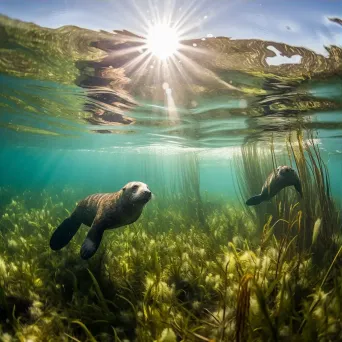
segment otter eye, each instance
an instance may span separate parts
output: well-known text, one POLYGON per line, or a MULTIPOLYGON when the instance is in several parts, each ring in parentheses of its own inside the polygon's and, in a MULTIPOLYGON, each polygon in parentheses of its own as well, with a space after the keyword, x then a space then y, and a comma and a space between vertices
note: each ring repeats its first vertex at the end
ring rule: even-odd
POLYGON ((122 191, 125 191, 126 189, 126 187, 124 187, 123 186, 122 191))
POLYGON ((132 188, 133 191, 137 190, 139 186, 138 185, 134 185, 132 188))

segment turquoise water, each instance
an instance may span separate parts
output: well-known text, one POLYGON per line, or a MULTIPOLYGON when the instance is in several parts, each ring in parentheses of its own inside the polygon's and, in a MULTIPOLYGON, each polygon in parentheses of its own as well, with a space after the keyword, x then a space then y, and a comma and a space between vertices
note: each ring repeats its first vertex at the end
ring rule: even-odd
MULTIPOLYGON (((181 175, 177 176, 177 167, 186 162, 186 156, 194 152, 175 151, 170 155, 170 148, 158 149, 130 149, 112 152, 91 150, 74 150, 43 148, 6 147, 1 150, 0 156, 3 167, 0 174, 0 186, 10 186, 19 190, 32 189, 38 191, 48 188, 54 187, 60 190, 66 187, 73 187, 80 188, 85 195, 93 192, 110 191, 115 191, 131 180, 138 180, 148 183, 158 197, 158 189, 168 186, 175 179, 180 183, 181 175), (185 161, 181 161, 183 155, 185 161)), ((206 191, 233 201, 237 199, 236 186, 236 179, 232 157, 238 155, 238 149, 221 149, 215 153, 206 150, 198 153, 201 191, 206 191)), ((329 169, 333 193, 336 198, 342 198, 342 185, 340 180, 342 172, 341 153, 322 153, 329 169)))

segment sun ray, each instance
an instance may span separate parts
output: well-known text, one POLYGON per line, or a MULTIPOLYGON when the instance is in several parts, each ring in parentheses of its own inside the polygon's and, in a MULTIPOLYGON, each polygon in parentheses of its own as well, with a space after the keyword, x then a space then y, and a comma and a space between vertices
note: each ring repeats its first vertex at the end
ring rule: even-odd
POLYGON ((134 78, 132 82, 132 84, 138 84, 139 81, 143 75, 146 71, 146 67, 149 63, 152 57, 151 56, 147 56, 146 60, 135 70, 134 78))
POLYGON ((129 47, 131 48, 127 48, 119 50, 114 51, 109 53, 109 58, 113 58, 122 56, 131 54, 136 53, 138 52, 140 48, 134 47, 129 47))
POLYGON ((185 40, 183 43, 181 40, 179 51, 181 51, 185 53, 187 52, 199 54, 210 56, 214 57, 214 54, 209 50, 207 50, 198 46, 196 46, 196 47, 185 44, 185 40))
POLYGON ((151 0, 149 0, 149 5, 150 11, 152 15, 152 22, 161 22, 160 14, 158 10, 158 7, 153 4, 151 0))
POLYGON ((187 8, 182 11, 177 21, 176 28, 177 30, 181 30, 181 29, 186 27, 185 23, 190 23, 192 24, 188 26, 194 26, 193 23, 193 21, 189 21, 189 18, 194 18, 195 16, 196 10, 197 10, 195 6, 196 2, 197 1, 191 1, 192 2, 189 2, 187 8))
POLYGON ((171 25, 172 23, 172 22, 174 15, 175 5, 176 5, 174 1, 170 1, 169 3, 169 7, 166 11, 167 14, 168 12, 168 21, 171 25))
POLYGON ((139 65, 139 64, 143 62, 143 60, 149 56, 149 52, 145 51, 133 59, 132 60, 128 60, 122 67, 128 72, 126 73, 132 73, 139 65))
POLYGON ((189 69, 193 70, 194 74, 201 78, 203 82, 204 81, 214 80, 219 83, 231 90, 240 91, 242 91, 240 89, 222 80, 212 71, 199 65, 198 63, 194 61, 182 54, 180 58, 182 58, 182 59, 189 69))
POLYGON ((195 88, 194 90, 193 85, 189 76, 187 72, 181 63, 175 59, 171 59, 171 63, 172 62, 174 67, 178 72, 178 73, 185 82, 186 86, 189 87, 192 93, 195 93, 195 88))

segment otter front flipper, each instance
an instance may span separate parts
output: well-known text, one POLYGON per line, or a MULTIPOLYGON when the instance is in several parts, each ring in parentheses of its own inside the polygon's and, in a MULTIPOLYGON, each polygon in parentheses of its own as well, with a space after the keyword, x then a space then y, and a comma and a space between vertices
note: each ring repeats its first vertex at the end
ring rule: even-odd
POLYGON ((71 216, 63 221, 56 229, 52 235, 50 241, 50 248, 53 250, 59 250, 66 246, 77 232, 81 224, 75 217, 71 216))
POLYGON ((95 224, 93 223, 92 227, 91 228, 88 233, 86 238, 82 245, 80 253, 81 254, 81 258, 85 260, 91 258, 96 252, 99 247, 104 231, 103 225, 101 223, 95 224))
POLYGON ((263 196, 259 194, 259 195, 254 196, 250 198, 246 201, 246 205, 251 206, 257 205, 263 202, 264 201, 264 197, 263 196))

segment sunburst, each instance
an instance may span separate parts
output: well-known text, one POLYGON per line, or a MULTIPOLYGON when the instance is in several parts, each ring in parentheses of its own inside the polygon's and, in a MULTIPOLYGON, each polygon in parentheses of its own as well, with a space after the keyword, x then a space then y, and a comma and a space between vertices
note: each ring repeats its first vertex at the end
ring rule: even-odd
POLYGON ((180 45, 179 42, 179 36, 176 29, 170 26, 165 23, 161 23, 150 27, 147 37, 147 47, 149 51, 155 56, 162 60, 171 57, 178 49, 180 45))

